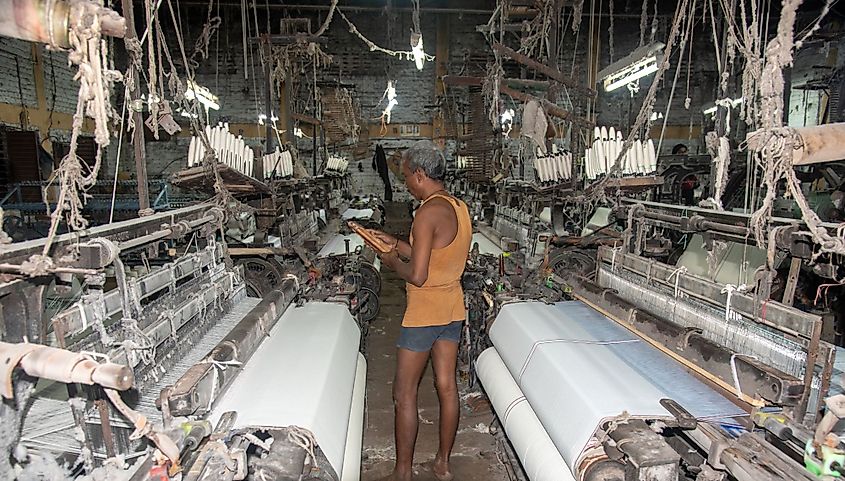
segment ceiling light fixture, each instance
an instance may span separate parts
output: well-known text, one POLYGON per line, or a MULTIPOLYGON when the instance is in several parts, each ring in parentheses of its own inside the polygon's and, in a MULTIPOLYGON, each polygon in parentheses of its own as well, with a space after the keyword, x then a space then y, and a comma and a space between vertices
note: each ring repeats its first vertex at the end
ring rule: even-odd
POLYGON ((659 69, 658 65, 658 61, 661 56, 660 51, 664 48, 664 44, 658 42, 653 44, 641 47, 635 50, 629 55, 610 65, 601 71, 598 76, 602 81, 605 91, 609 92, 638 81, 638 80, 654 73, 659 69))
POLYGON ((412 49, 413 58, 415 62, 417 69, 421 71, 423 69, 426 58, 426 56, 423 45, 423 39, 421 33, 413 32, 411 35, 411 39, 410 41, 412 49))
POLYGON ((210 90, 190 80, 187 83, 187 89, 185 92, 185 98, 188 100, 195 100, 202 104, 206 109, 219 110, 220 106, 218 97, 210 92, 210 90))

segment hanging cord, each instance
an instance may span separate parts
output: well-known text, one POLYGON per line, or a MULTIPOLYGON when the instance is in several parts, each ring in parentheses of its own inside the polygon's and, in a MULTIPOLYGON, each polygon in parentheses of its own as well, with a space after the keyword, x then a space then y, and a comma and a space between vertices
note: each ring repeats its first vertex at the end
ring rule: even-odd
POLYGON ((48 256, 60 223, 67 211, 67 224, 70 230, 81 230, 87 228, 87 221, 82 215, 86 191, 95 185, 102 162, 102 149, 110 143, 109 120, 115 116, 110 99, 111 86, 122 79, 121 73, 107 69, 107 43, 101 40, 99 14, 97 7, 92 4, 76 4, 71 8, 83 10, 73 17, 80 20, 69 28, 69 39, 72 49, 68 56, 71 63, 78 65, 79 69, 74 78, 80 83, 76 112, 73 117, 72 131, 69 152, 49 178, 47 188, 57 183, 60 190, 56 208, 50 215, 51 223, 40 259, 32 259, 35 269, 27 274, 34 275, 42 274, 53 265, 48 256), (97 148, 94 166, 89 168, 76 154, 78 139, 86 114, 94 119, 97 148))
POLYGON ((725 320, 732 320, 738 317, 740 315, 732 310, 731 307, 732 296, 734 292, 744 293, 749 287, 744 284, 736 285, 730 284, 726 284, 724 288, 720 292, 726 294, 725 311, 725 320))
POLYGON ((420 15, 420 7, 419 0, 411 0, 412 4, 412 16, 413 32, 416 33, 421 34, 420 15))
POLYGON ((317 465, 317 458, 315 453, 315 449, 317 446, 317 442, 315 436, 310 430, 293 425, 288 427, 288 440, 300 447, 307 453, 310 458, 312 465, 317 465))
MULTIPOLYGON (((673 100, 676 87, 685 55, 687 39, 691 37, 692 28, 694 23, 694 14, 688 15, 686 33, 681 38, 678 50, 679 52, 679 57, 666 108, 656 153, 660 154, 661 150, 673 100)), ((692 0, 690 12, 694 12, 697 0, 692 0)), ((691 55, 687 63, 692 64, 691 55)))
MULTIPOLYGON (((215 158, 215 152, 210 143, 198 115, 189 117, 193 129, 205 148, 205 156, 203 162, 210 170, 214 178, 214 187, 217 198, 217 203, 221 205, 228 205, 233 198, 226 188, 219 171, 219 163, 215 158)), ((186 74, 190 82, 194 82, 194 75, 187 58, 184 42, 182 36, 181 31, 178 27, 175 32, 182 60, 185 66, 186 74)), ((174 81, 174 88, 180 89, 178 97, 184 101, 184 87, 181 83, 176 75, 176 70, 168 53, 168 60, 170 63, 172 80, 174 81)), ((167 0, 168 7, 174 25, 178 24, 175 11, 171 0, 167 0)), ((196 102, 189 106, 193 110, 198 109, 196 102)))
MULTIPOLYGON (((794 46, 793 39, 793 30, 800 1, 792 0, 784 3, 778 24, 776 37, 768 43, 765 53, 765 62, 759 82, 759 112, 761 129, 748 137, 748 145, 763 170, 763 181, 766 191, 762 204, 751 216, 751 225, 758 245, 767 246, 766 232, 780 181, 785 179, 788 193, 794 197, 813 239, 821 248, 814 258, 826 252, 845 254, 845 238, 831 236, 821 224, 820 218, 810 207, 793 167, 795 149, 801 145, 800 137, 788 128, 781 128, 784 107, 783 100, 784 83, 782 76, 782 68, 792 63, 794 46)), ((769 252, 774 248, 768 244, 769 252)))
POLYGON ((663 75, 669 66, 671 54, 676 40, 680 34, 680 27, 688 12, 689 0, 682 0, 678 4, 671 29, 664 50, 662 60, 656 72, 636 120, 617 157, 614 162, 609 174, 593 185, 587 195, 588 200, 605 197, 605 187, 610 178, 620 173, 622 160, 638 135, 642 127, 648 123, 652 112, 658 88, 663 75))
POLYGON ((552 18, 555 12, 554 6, 555 2, 549 1, 543 2, 542 11, 536 16, 531 21, 528 25, 526 34, 520 39, 520 47, 518 52, 527 55, 532 56, 536 54, 542 54, 544 45, 548 45, 548 39, 552 24, 552 18))
POLYGON ((741 357, 756 360, 758 360, 757 356, 741 354, 733 353, 730 359, 730 365, 735 388, 737 397, 742 398, 743 394, 741 387, 737 369, 736 364, 736 358, 741 357))
POLYGON ((675 278, 674 289, 674 296, 677 300, 681 292, 679 283, 682 273, 686 273, 688 270, 686 266, 681 266, 674 270, 666 280, 670 282, 673 277, 675 278))
POLYGON ((323 24, 320 28, 314 35, 318 37, 323 35, 331 23, 335 11, 337 6, 338 0, 332 0, 327 16, 323 24))
MULTIPOLYGON (((341 9, 336 8, 336 11, 347 24, 351 33, 355 35, 360 39, 369 47, 370 51, 376 51, 405 60, 413 60, 413 52, 409 51, 395 51, 384 48, 377 45, 364 36, 350 20, 346 16, 341 9)), ((432 61, 436 58, 432 55, 425 54, 426 61, 432 61)))
POLYGON ((120 164, 124 130, 124 125, 127 108, 127 100, 129 97, 129 90, 125 89, 123 106, 122 109, 120 123, 120 127, 116 157, 112 195, 111 202, 109 219, 109 223, 113 223, 118 180, 118 176, 120 164))
POLYGON ((644 0, 641 8, 640 27, 640 36, 639 45, 640 47, 645 45, 645 33, 648 26, 648 0, 644 0))
POLYGON ((834 3, 838 2, 838 0, 827 0, 821 11, 819 16, 816 20, 812 27, 806 28, 800 33, 804 34, 800 39, 795 42, 795 48, 800 49, 806 40, 820 29, 820 23, 826 16, 829 12, 834 3))
MULTIPOLYGON (((654 43, 659 24, 658 9, 658 0, 655 0, 653 7, 653 15, 651 25, 649 41, 650 45, 654 43)), ((692 14, 692 12, 689 13, 692 14)))
MULTIPOLYGON (((689 34, 689 50, 687 66, 686 87, 686 94, 684 102, 684 108, 689 111, 690 108, 691 101, 690 92, 690 85, 692 61, 693 56, 694 34, 695 29, 691 28, 689 34)), ((690 112, 690 134, 691 136, 693 118, 692 117, 692 112, 690 112)), ((706 6, 706 2, 704 5, 706 6)))
POLYGON ((609 15, 608 38, 608 42, 609 58, 611 65, 614 61, 614 1, 612 0, 608 1, 609 9, 609 15))
MULTIPOLYGON (((147 49, 148 63, 148 91, 147 104, 149 108, 149 118, 150 126, 155 138, 158 139, 158 115, 160 99, 158 93, 157 85, 158 77, 156 70, 157 64, 156 59, 155 36, 150 34, 150 43, 147 49)), ((151 3, 151 0, 145 0, 144 3, 147 26, 147 30, 152 33, 154 27, 153 20, 155 8, 151 3)))
POLYGON ((572 30, 576 35, 576 42, 578 37, 577 33, 579 32, 583 11, 584 0, 576 0, 573 6, 573 13, 572 30))
POLYGON ((488 119, 493 127, 496 128, 500 126, 500 85, 504 75, 501 54, 495 50, 493 51, 494 59, 487 67, 487 72, 482 85, 482 94, 488 107, 488 119))
MULTIPOLYGON (((214 6, 214 0, 210 0, 208 5, 207 20, 202 30, 195 43, 194 50, 190 59, 193 64, 198 56, 203 60, 207 60, 209 56, 209 46, 212 38, 219 28, 221 24, 222 20, 218 12, 217 16, 212 17, 212 13, 214 6)), ((246 25, 245 21, 241 24, 246 25)), ((218 11, 219 9, 219 1, 218 3, 218 11)))

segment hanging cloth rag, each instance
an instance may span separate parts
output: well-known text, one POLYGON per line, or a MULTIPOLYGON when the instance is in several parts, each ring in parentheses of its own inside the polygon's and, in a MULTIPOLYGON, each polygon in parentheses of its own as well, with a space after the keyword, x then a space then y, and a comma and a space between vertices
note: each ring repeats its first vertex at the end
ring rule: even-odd
POLYGON ((383 148, 380 144, 377 144, 374 156, 373 163, 383 182, 385 190, 384 201, 389 202, 393 201, 392 189, 386 155, 383 148))
POLYGON ((533 100, 526 103, 523 109, 521 134, 534 140, 541 154, 545 156, 547 153, 545 142, 546 133, 548 128, 548 123, 545 112, 540 104, 533 100))

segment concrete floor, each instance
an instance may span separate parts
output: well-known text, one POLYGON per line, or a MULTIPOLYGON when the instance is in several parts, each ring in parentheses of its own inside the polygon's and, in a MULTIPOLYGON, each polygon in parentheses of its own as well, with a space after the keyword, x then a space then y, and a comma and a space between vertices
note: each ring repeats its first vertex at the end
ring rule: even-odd
MULTIPOLYGON (((367 351, 368 366, 366 422, 364 436, 362 468, 362 481, 373 481, 385 478, 392 470, 394 457, 392 383, 395 371, 396 341, 405 307, 404 283, 391 271, 382 271, 383 282, 380 315, 370 327, 367 351)), ((507 481, 508 477, 497 457, 494 437, 488 431, 493 415, 486 400, 466 391, 465 386, 459 386, 462 396, 462 408, 460 424, 452 459, 452 467, 456 481, 507 481)), ((420 426, 415 453, 414 479, 418 481, 436 481, 429 467, 437 451, 439 406, 429 363, 419 389, 420 426)), ((394 203, 387 205, 386 231, 407 239, 411 218, 405 204, 394 203)))

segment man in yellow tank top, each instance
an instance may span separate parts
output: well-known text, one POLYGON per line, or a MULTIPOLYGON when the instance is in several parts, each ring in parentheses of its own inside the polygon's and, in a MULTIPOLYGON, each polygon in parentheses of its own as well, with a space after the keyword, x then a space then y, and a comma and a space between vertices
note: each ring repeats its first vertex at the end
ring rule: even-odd
POLYGON ((384 242, 393 247, 391 252, 382 256, 382 264, 394 270, 406 281, 407 305, 398 342, 397 366, 394 385, 396 460, 391 481, 406 481, 411 479, 414 449, 418 427, 417 396, 420 380, 430 356, 434 371, 440 407, 439 448, 432 467, 437 479, 443 481, 454 479, 449 464, 459 419, 459 405, 456 381, 456 366, 459 341, 466 313, 461 281, 472 237, 471 221, 466 205, 445 191, 443 181, 446 171, 446 161, 439 149, 430 141, 419 141, 403 155, 402 170, 409 193, 422 202, 415 215, 409 242, 401 241, 390 235, 374 231, 384 242))

